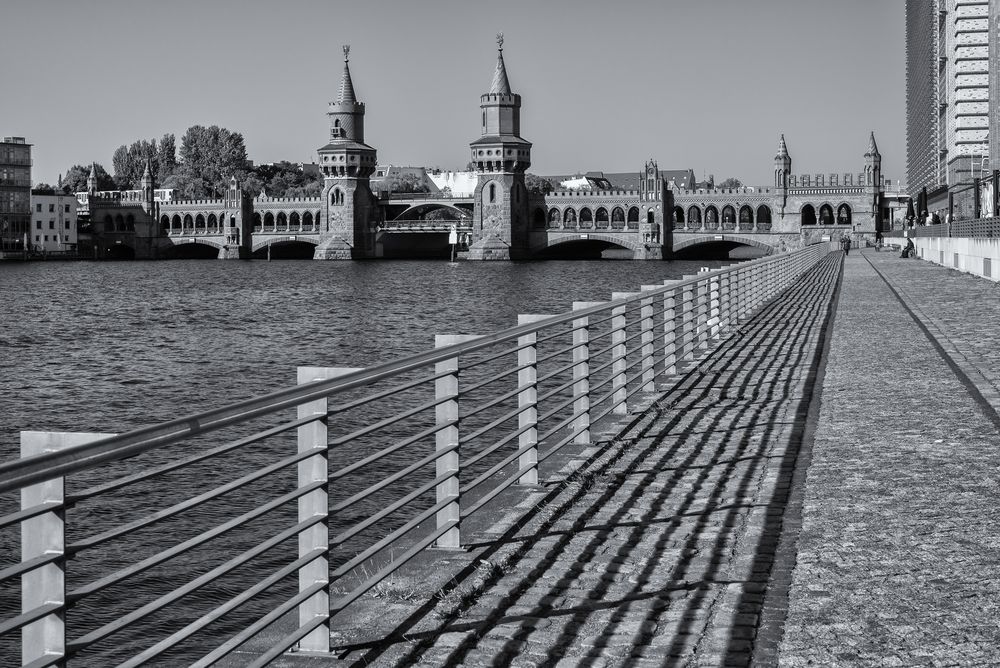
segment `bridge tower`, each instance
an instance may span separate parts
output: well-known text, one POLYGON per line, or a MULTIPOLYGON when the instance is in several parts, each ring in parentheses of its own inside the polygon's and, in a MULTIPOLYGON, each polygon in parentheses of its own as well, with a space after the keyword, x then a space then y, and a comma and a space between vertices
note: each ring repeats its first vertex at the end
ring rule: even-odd
MULTIPOLYGON (((869 147, 864 155, 865 161, 865 182, 866 194, 871 204, 871 210, 873 221, 877 219, 880 207, 880 197, 882 189, 881 156, 877 147, 873 130, 870 135, 869 147)), ((917 212, 917 216, 926 216, 926 212, 917 212)))
POLYGON ((245 196, 239 182, 235 176, 231 175, 224 200, 224 210, 221 216, 220 224, 224 232, 225 244, 218 257, 226 259, 249 259, 252 255, 252 225, 253 215, 251 198, 245 196))
POLYGON ((489 91, 481 96, 481 137, 470 143, 472 158, 477 174, 477 183, 474 195, 474 206, 472 244, 463 256, 472 260, 505 260, 527 256, 529 227, 528 212, 528 195, 523 174, 530 165, 531 143, 520 137, 520 118, 521 96, 511 92, 502 53, 503 33, 497 35, 498 59, 489 91))
POLYGON ((151 160, 147 158, 143 175, 140 182, 140 189, 143 208, 147 214, 154 217, 156 216, 154 191, 155 187, 152 175, 151 164, 151 160))
POLYGON ((643 242, 642 248, 634 253, 634 259, 661 259, 663 255, 663 248, 672 248, 672 226, 673 194, 671 189, 666 187, 655 160, 649 159, 645 165, 639 180, 639 198, 642 203, 642 217, 639 228, 643 242))
POLYGON ((779 200, 779 215, 784 218, 785 208, 787 203, 789 179, 791 172, 792 161, 787 149, 785 139, 782 133, 779 140, 779 145, 778 152, 774 160, 775 164, 774 173, 774 185, 776 189, 779 200))
POLYGON ((377 201, 370 189, 370 177, 376 167, 376 150, 364 143, 364 126, 365 104, 357 100, 349 68, 349 44, 344 49, 344 68, 338 101, 329 104, 330 142, 318 150, 320 167, 324 175, 323 203, 321 209, 320 240, 313 259, 347 259, 371 257, 375 255, 374 227, 377 220, 377 201))
POLYGON ((90 196, 95 195, 98 189, 97 186, 96 163, 92 163, 92 167, 87 179, 87 191, 90 196))

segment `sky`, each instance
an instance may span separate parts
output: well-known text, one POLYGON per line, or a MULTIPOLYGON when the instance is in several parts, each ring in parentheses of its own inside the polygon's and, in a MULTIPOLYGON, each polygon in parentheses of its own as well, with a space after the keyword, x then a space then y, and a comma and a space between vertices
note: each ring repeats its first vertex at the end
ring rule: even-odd
POLYGON ((533 143, 531 172, 538 174, 638 171, 650 157, 663 169, 693 169, 697 176, 735 177, 747 184, 770 185, 779 134, 784 133, 796 173, 860 172, 870 132, 875 132, 887 178, 905 179, 905 89, 904 0, 503 0, 411 0, 407 2, 319 0, 77 0, 0 0, 0 136, 24 136, 33 146, 33 181, 52 183, 72 165, 97 161, 112 171, 111 157, 117 146, 174 132, 178 141, 189 125, 219 125, 244 134, 249 157, 257 163, 279 161, 310 162, 328 137, 327 103, 337 97, 343 66, 342 44, 351 44, 351 71, 358 98, 366 104, 366 142, 377 149, 379 163, 463 169, 469 159, 469 142, 479 137, 479 96, 488 90, 496 62, 496 32, 504 32, 504 57, 512 89, 522 96, 522 135, 533 143))

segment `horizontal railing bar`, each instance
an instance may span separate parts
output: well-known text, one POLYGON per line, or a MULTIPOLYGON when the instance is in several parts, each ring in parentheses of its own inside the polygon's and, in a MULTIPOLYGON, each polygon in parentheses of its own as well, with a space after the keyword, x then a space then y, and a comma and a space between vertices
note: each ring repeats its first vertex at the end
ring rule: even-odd
POLYGON ((531 344, 518 344, 511 348, 505 348, 499 352, 487 356, 480 359, 470 360, 463 360, 461 367, 460 372, 480 366, 495 361, 508 357, 515 354, 531 344))
POLYGON ((64 507, 63 502, 48 501, 37 505, 11 513, 0 518, 0 529, 10 525, 24 521, 45 513, 54 511, 64 507))
POLYGON ((571 335, 575 332, 583 328, 583 326, 576 327, 572 325, 570 328, 557 331, 553 333, 542 336, 536 336, 534 345, 539 346, 553 340, 561 338, 567 335, 571 335))
POLYGON ((338 579, 348 573, 369 558, 380 551, 400 537, 419 525, 423 521, 435 515, 437 512, 455 501, 455 497, 446 497, 420 513, 360 553, 331 572, 331 581, 338 579))
POLYGON ((464 495, 471 491, 490 478, 496 473, 501 470, 519 457, 532 449, 537 447, 537 443, 530 443, 522 446, 504 457, 473 480, 465 484, 460 486, 459 494, 464 495))
MULTIPOLYGON (((570 380, 566 381, 542 394, 537 397, 536 403, 540 404, 544 401, 546 401, 560 392, 580 382, 580 379, 576 378, 571 378, 570 380)), ((572 366, 582 363, 580 361, 572 366)), ((574 396, 574 398, 580 398, 580 396, 574 396)))
MULTIPOLYGON (((681 280, 677 283, 587 308, 555 315, 535 322, 515 326, 463 342, 441 347, 332 378, 287 387, 274 392, 210 410, 53 452, 49 452, 0 463, 0 493, 96 466, 104 462, 129 457, 153 448, 170 444, 191 436, 205 433, 375 382, 463 354, 482 349, 560 324, 625 306, 735 271, 737 267, 726 267, 681 280)), ((814 250, 808 247, 791 253, 752 260, 737 266, 741 271, 756 266, 764 266, 799 253, 813 254, 814 250)))
POLYGON ((329 540, 331 547, 338 546, 371 526, 435 487, 442 482, 454 476, 454 472, 447 472, 413 490, 381 510, 329 540))
MULTIPOLYGON (((584 347, 587 344, 575 343, 554 351, 543 356, 539 356, 534 363, 537 365, 541 365, 561 356, 572 353, 575 349, 584 347)), ((568 366, 555 370, 559 371, 567 369, 580 363, 579 361, 571 362, 568 366)), ((551 372, 548 376, 539 377, 537 380, 539 382, 551 376, 551 372)))
POLYGON ((47 553, 19 563, 1 570, 0 571, 0 583, 54 562, 64 557, 63 553, 47 553))
POLYGON ((179 469, 192 464, 265 439, 271 436, 279 434, 322 419, 322 415, 313 415, 282 424, 257 433, 197 454, 183 460, 168 463, 161 466, 117 479, 73 494, 67 495, 66 500, 67 504, 73 504, 85 499, 132 484, 174 470, 179 469))
POLYGON ((582 397, 575 395, 564 400, 548 410, 544 413, 538 416, 537 422, 539 425, 557 414, 562 410, 582 397))
POLYGON ((579 434, 584 432, 592 427, 589 425, 580 427, 572 429, 568 435, 560 439, 546 449, 538 451, 538 463, 545 461, 551 456, 555 454, 566 445, 574 440, 579 434))
POLYGON ((329 474, 330 480, 339 479, 354 471, 364 467, 407 446, 419 441, 432 435, 444 428, 458 424, 457 419, 446 423, 436 424, 398 442, 349 465, 329 474))
MULTIPOLYGON (((471 515, 481 508, 509 487, 516 483, 524 474, 532 470, 536 466, 533 464, 528 466, 520 468, 511 476, 492 489, 470 506, 462 510, 461 515, 463 519, 471 515)), ((517 454, 521 454, 520 450, 517 454)))
MULTIPOLYGON (((516 396, 524 389, 516 386, 515 388, 496 397, 483 404, 479 405, 460 415, 460 419, 464 420, 469 418, 493 407, 500 403, 516 396)), ((460 391, 457 397, 461 398, 465 393, 460 391)))
POLYGON ((404 468, 344 500, 330 507, 331 513, 339 512, 362 500, 366 499, 372 494, 407 476, 411 473, 433 462, 443 455, 456 450, 460 447, 458 443, 453 443, 445 448, 433 451, 429 454, 404 468))
POLYGON ((329 440, 329 447, 332 448, 343 445, 361 437, 414 416, 424 411, 429 410, 452 399, 450 398, 436 398, 412 408, 369 425, 350 433, 329 440))
POLYGON ((47 603, 0 623, 0 637, 34 622, 44 617, 62 610, 64 606, 58 603, 47 603))
POLYGON ((326 588, 326 583, 318 582, 300 591, 294 596, 275 608, 255 622, 232 637, 213 651, 197 661, 191 664, 191 668, 207 668, 252 638, 265 628, 269 626, 303 602, 326 588))
POLYGON ((324 454, 327 450, 322 447, 315 447, 294 454, 264 467, 231 482, 185 500, 163 510, 141 518, 102 533, 82 539, 67 546, 66 551, 69 556, 155 523, 169 518, 261 479, 269 475, 317 454, 324 454))
POLYGON ((459 442, 464 445, 475 440, 479 437, 506 422, 515 418, 533 406, 529 404, 518 407, 495 419, 489 423, 470 433, 460 437, 459 442))
POLYGON ((367 395, 358 399, 334 406, 327 411, 328 417, 338 413, 342 413, 366 404, 383 399, 398 393, 435 381, 440 378, 450 375, 453 373, 449 371, 425 376, 409 382, 383 390, 371 395, 367 395))
POLYGON ((463 460, 463 467, 467 467, 473 465, 482 459, 488 456, 509 442, 536 426, 533 422, 520 427, 516 430, 509 433, 498 441, 478 452, 474 455, 463 460))
POLYGON ((64 663, 64 657, 60 655, 52 653, 46 653, 45 655, 27 664, 25 664, 20 668, 46 668, 49 666, 58 666, 64 663))
POLYGON ((284 636, 266 652, 255 660, 247 665, 247 668, 260 668, 266 666, 279 657, 301 639, 316 629, 328 622, 329 616, 325 617, 315 617, 304 625, 297 628, 291 633, 284 636))
MULTIPOLYGON (((530 364, 525 365, 519 365, 491 375, 487 378, 474 384, 461 388, 461 393, 467 395, 502 378, 519 373, 522 369, 530 368, 530 364)), ((459 373, 464 370, 462 368, 459 373)))
POLYGON ((119 666, 118 668, 135 668, 144 664, 150 659, 168 650, 180 642, 201 630, 268 589, 273 585, 318 558, 325 556, 329 550, 323 548, 316 548, 283 567, 183 628, 119 666))
MULTIPOLYGON (((541 443, 563 428, 568 424, 587 413, 587 409, 581 409, 573 413, 560 421, 546 431, 538 434, 538 442, 541 443)), ((595 423, 592 419, 591 424, 595 423)))
POLYGON ((67 595, 67 601, 75 601, 146 570, 200 545, 306 494, 325 485, 325 481, 316 481, 298 488, 229 521, 159 553, 77 589, 67 595))
POLYGON ((325 520, 327 515, 316 515, 284 530, 260 544, 221 564, 184 585, 101 627, 77 639, 67 643, 67 652, 75 653, 100 640, 121 630, 214 581, 312 526, 325 520))
POLYGON ((394 555, 389 564, 378 571, 356 588, 337 601, 331 608, 331 617, 344 609, 386 577, 405 564, 440 537, 458 525, 458 521, 449 521, 438 527, 426 537, 422 539, 401 555, 394 555))

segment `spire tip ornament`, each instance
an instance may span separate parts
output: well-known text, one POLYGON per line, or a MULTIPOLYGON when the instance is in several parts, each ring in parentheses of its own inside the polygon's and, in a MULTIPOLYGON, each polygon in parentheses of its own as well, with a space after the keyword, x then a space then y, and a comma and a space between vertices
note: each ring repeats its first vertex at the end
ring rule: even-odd
POLYGON ((503 33, 499 32, 496 37, 499 51, 502 51, 503 47, 503 33))
POLYGON ((345 62, 349 61, 350 45, 345 45, 341 48, 343 48, 344 58, 345 62))

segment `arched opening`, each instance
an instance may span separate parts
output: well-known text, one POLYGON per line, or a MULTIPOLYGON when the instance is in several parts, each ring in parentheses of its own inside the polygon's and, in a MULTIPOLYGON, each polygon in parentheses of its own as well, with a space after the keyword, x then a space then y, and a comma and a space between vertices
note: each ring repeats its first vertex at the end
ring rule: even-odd
POLYGON ((819 220, 822 225, 833 225, 835 221, 834 220, 833 209, 828 203, 821 206, 819 213, 819 220))
POLYGON ((734 230, 736 226, 736 213, 734 207, 730 205, 725 205, 722 211, 722 225, 724 230, 734 230))
POLYGON ((287 218, 285 212, 279 212, 276 219, 276 227, 277 231, 282 231, 287 232, 288 230, 287 218))
POLYGON ((595 229, 608 229, 609 225, 609 218, 608 211, 603 207, 601 207, 596 210, 595 221, 595 229))
POLYGON ((303 214, 302 219, 302 226, 305 231, 311 231, 313 226, 313 217, 311 213, 307 211, 303 214))
POLYGON ((126 229, 124 218, 120 213, 115 216, 115 229, 119 232, 124 232, 126 229))
POLYGON ((183 230, 182 223, 181 219, 179 215, 175 214, 171 220, 171 231, 175 233, 181 233, 183 230))
POLYGON ((273 260, 311 260, 315 253, 315 246, 310 243, 298 240, 294 241, 289 240, 287 241, 279 241, 262 247, 254 251, 252 255, 253 258, 262 259, 269 257, 273 260))
POLYGON ((741 207, 739 214, 739 229, 742 231, 749 231, 753 229, 753 209, 747 205, 741 207))
POLYGON ((625 213, 623 208, 619 207, 615 207, 612 211, 611 220, 611 228, 617 230, 622 230, 625 226, 625 213))
POLYGON ((270 211, 264 214, 263 225, 263 232, 275 232, 275 224, 273 215, 270 211))
POLYGON ((175 246, 169 254, 169 259, 181 259, 185 260, 200 259, 217 259, 219 254, 219 249, 215 246, 203 243, 183 243, 175 246))
POLYGON ((849 205, 844 203, 838 207, 837 214, 837 225, 852 225, 852 220, 851 209, 849 205))
POLYGON ((195 232, 201 234, 205 233, 205 218, 200 214, 198 214, 195 219, 195 232))
POLYGON ((291 230, 296 231, 301 231, 301 220, 298 212, 292 212, 288 219, 288 223, 291 230))
POLYGON ((771 211, 769 207, 765 205, 760 205, 757 210, 757 229, 760 231, 769 231, 771 227, 771 211))
POLYGON ((127 214, 125 221, 125 230, 129 232, 135 232, 135 220, 133 214, 127 214))
POLYGON ((679 206, 675 206, 673 209, 672 220, 674 229, 684 229, 685 218, 683 208, 679 206))
POLYGON ((576 211, 572 207, 568 207, 563 214, 563 227, 566 228, 572 229, 577 227, 577 218, 576 211))
POLYGON ((801 226, 809 226, 816 225, 816 216, 814 207, 810 204, 806 204, 801 211, 801 226))
POLYGON ((579 219, 579 229, 591 229, 593 226, 593 213, 589 208, 585 207, 581 209, 579 219))
POLYGON ((496 184, 492 183, 489 186, 489 203, 495 203, 496 199, 496 184))
POLYGON ((705 228, 711 230, 716 230, 719 226, 718 211, 712 204, 705 209, 705 228))
POLYGON ((207 221, 208 227, 210 230, 217 231, 219 226, 218 219, 214 213, 209 214, 207 221))
POLYGON ((161 233, 164 235, 168 235, 170 232, 170 218, 166 215, 162 215, 160 219, 160 223, 161 233))
POLYGON ((700 228, 702 222, 701 209, 697 206, 691 206, 688 210, 688 228, 700 228))
POLYGON ((106 214, 103 219, 103 223, 105 232, 115 232, 114 222, 112 218, 109 214, 106 214))
POLYGON ((115 245, 107 246, 104 255, 104 259, 111 260, 135 260, 135 250, 129 246, 122 244, 113 244, 115 245))
POLYGON ((587 239, 569 239, 552 245, 539 252, 534 258, 539 259, 578 260, 595 260, 602 259, 607 260, 632 259, 634 254, 632 250, 605 240, 587 239))
POLYGON ((637 230, 639 225, 639 208, 634 206, 629 208, 628 212, 627 221, 627 228, 631 230, 637 230))
POLYGON ((194 229, 194 223, 193 219, 190 214, 185 214, 183 221, 183 227, 186 233, 193 233, 194 229))
POLYGON ((548 216, 548 229, 554 229, 559 227, 561 216, 559 210, 556 208, 550 208, 548 216))
POLYGON ((532 229, 544 229, 546 222, 546 214, 544 209, 535 207, 532 216, 532 229))
POLYGON ((262 221, 260 213, 254 211, 253 218, 253 232, 262 232, 262 221))
POLYGON ((745 244, 738 241, 730 240, 717 241, 711 240, 684 246, 674 250, 673 259, 678 260, 712 260, 719 261, 752 259, 766 256, 774 252, 763 246, 745 244))

